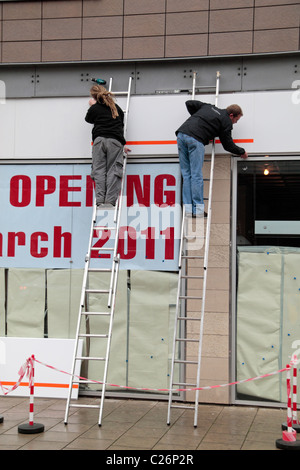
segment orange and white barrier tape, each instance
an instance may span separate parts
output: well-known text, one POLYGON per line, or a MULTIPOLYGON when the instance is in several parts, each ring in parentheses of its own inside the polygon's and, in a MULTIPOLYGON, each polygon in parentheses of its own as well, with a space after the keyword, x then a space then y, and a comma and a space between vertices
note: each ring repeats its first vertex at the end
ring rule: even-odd
POLYGON ((0 384, 3 394, 6 395, 11 392, 17 389, 20 385, 25 375, 29 380, 29 390, 30 394, 29 413, 29 426, 34 426, 34 367, 35 359, 33 355, 28 358, 18 371, 19 377, 18 381, 10 388, 4 387, 0 381, 0 384))
MULTIPOLYGON (((207 390, 226 387, 236 385, 269 377, 287 371, 291 371, 291 362, 285 368, 269 373, 254 377, 224 384, 200 387, 171 389, 167 388, 156 388, 134 387, 123 385, 108 383, 106 385, 118 388, 142 391, 171 392, 203 390, 207 390)), ((34 380, 34 362, 67 375, 72 376, 72 374, 38 360, 32 355, 22 366, 19 371, 19 378, 15 385, 9 389, 0 382, 0 386, 5 396, 6 395, 15 390, 20 384, 25 375, 29 378, 29 385, 31 392, 33 392, 34 380)), ((88 379, 95 384, 103 385, 102 381, 88 379)), ((76 378, 80 380, 87 380, 87 378, 79 376, 73 375, 73 378, 76 378)))
POLYGON ((32 357, 28 358, 18 371, 19 377, 18 381, 10 388, 4 387, 0 380, 0 386, 2 391, 4 395, 6 395, 11 392, 18 388, 25 375, 29 380, 29 386, 31 390, 33 385, 34 369, 34 356, 30 356, 32 357))
MULTIPOLYGON (((129 389, 141 391, 153 391, 160 392, 158 391, 170 392, 170 391, 174 392, 185 391, 206 390, 218 388, 226 387, 248 382, 257 380, 275 375, 289 370, 291 366, 289 364, 284 368, 276 371, 252 378, 245 379, 238 381, 224 384, 194 388, 175 389, 161 388, 155 388, 133 387, 123 385, 119 385, 110 383, 106 383, 107 386, 117 387, 115 388, 129 389)), ((44 366, 62 373, 72 376, 73 375, 62 370, 56 368, 40 361, 35 358, 36 362, 44 366)), ((89 379, 92 383, 103 385, 103 382, 89 379)), ((82 380, 87 380, 87 378, 79 376, 73 376, 75 378, 82 380)))

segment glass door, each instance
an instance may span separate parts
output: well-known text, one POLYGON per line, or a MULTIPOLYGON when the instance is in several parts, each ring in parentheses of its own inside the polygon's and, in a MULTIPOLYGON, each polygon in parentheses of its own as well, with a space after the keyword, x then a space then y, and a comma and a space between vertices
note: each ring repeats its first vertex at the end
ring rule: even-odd
POLYGON ((233 401, 265 402, 278 403, 286 402, 285 376, 277 371, 286 366, 292 355, 296 353, 300 343, 300 160, 294 157, 258 158, 253 157, 246 161, 234 161, 233 176, 233 211, 232 254, 233 258, 232 289, 235 314, 233 319, 234 357, 232 365, 237 382, 238 381, 276 372, 272 376, 255 381, 251 381, 235 386, 233 401))

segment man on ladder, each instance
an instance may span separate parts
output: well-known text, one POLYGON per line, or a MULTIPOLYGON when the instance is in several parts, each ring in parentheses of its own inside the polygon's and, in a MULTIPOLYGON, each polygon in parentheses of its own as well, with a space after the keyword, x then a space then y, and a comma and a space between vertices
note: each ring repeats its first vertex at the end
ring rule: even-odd
MULTIPOLYGON (((190 405, 172 405, 174 387, 179 386, 181 390, 187 391, 190 387, 195 391, 194 414, 194 426, 197 426, 201 363, 204 321, 210 235, 212 194, 214 171, 215 137, 219 137, 224 148, 234 154, 239 155, 244 159, 248 157, 244 149, 235 145, 231 136, 232 126, 242 117, 242 109, 237 105, 233 105, 224 110, 217 107, 219 92, 220 71, 216 73, 216 86, 211 88, 216 88, 215 105, 205 103, 192 99, 186 102, 187 108, 191 115, 176 132, 178 141, 179 158, 183 180, 183 188, 182 193, 183 207, 178 272, 178 279, 176 309, 173 342, 173 349, 170 376, 169 398, 167 423, 170 424, 171 408, 183 408, 192 409, 190 405), (210 164, 208 195, 207 199, 208 203, 205 236, 204 232, 204 223, 198 226, 196 231, 189 233, 193 225, 189 216, 200 217, 204 222, 203 185, 202 167, 204 160, 205 147, 212 139, 212 148, 210 164), (192 299, 201 301, 201 310, 195 314, 186 315, 186 303, 192 299), (187 383, 186 378, 186 368, 188 364, 197 366, 197 376, 196 383, 187 383), (194 359, 186 355, 188 342, 198 343, 198 357, 194 359), (195 294, 191 295, 191 284, 195 282, 199 282, 199 286, 195 294), (199 336, 195 337, 195 328, 188 325, 195 322, 199 324, 199 336), (190 271, 190 261, 193 268, 198 268, 203 271, 196 274, 190 271), (191 246, 196 240, 196 246, 191 246)), ((193 99, 195 93, 196 72, 194 73, 193 86, 193 99)))
POLYGON ((182 195, 182 199, 187 216, 204 216, 202 165, 204 160, 205 146, 216 137, 219 137, 222 144, 225 150, 246 159, 248 156, 244 149, 238 146, 233 142, 231 134, 233 124, 237 123, 240 118, 243 114, 241 108, 237 105, 232 105, 224 109, 220 109, 213 105, 195 100, 190 100, 186 102, 187 110, 191 115, 179 128, 176 132, 180 165, 183 179, 182 195))

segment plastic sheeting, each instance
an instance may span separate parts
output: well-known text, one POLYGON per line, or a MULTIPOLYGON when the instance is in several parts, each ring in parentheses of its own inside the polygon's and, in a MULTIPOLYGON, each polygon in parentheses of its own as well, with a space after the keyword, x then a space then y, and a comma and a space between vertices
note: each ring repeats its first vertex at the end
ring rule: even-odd
MULTIPOLYGON (((112 336, 107 381, 111 384, 126 385, 126 375, 127 321, 127 273, 119 271, 119 275, 112 336)), ((104 367, 104 362, 94 361, 89 361, 83 364, 82 375, 92 380, 101 381, 103 377, 104 367)), ((96 316, 90 316, 86 328, 86 333, 102 334, 108 331, 110 317, 96 316)), ((95 357, 105 357, 106 354, 107 340, 103 339, 91 338, 90 341, 85 343, 86 353, 95 357)), ((91 289, 108 289, 110 282, 110 273, 90 273, 90 282, 88 287, 91 289)), ((107 295, 103 296, 95 294, 90 294, 89 299, 88 310, 92 312, 108 312, 107 301, 107 295)), ((98 384, 88 386, 88 390, 101 390, 98 384)), ((85 324, 82 322, 82 330, 85 324)), ((107 390, 112 389, 108 385, 107 390)), ((114 386, 114 390, 118 391, 114 386)))
POLYGON ((172 345, 175 309, 173 307, 176 301, 177 276, 171 273, 149 272, 134 271, 132 276, 131 285, 131 291, 129 329, 128 375, 129 386, 136 386, 164 388, 169 388, 169 360, 172 354, 172 345))
MULTIPOLYGON (((107 380, 109 384, 123 385, 133 388, 168 388, 171 357, 178 274, 168 272, 146 271, 119 272, 111 348, 107 380)), ((7 327, 7 336, 13 337, 36 338, 75 338, 82 285, 83 269, 22 269, 12 268, 8 270, 7 310, 5 319, 5 290, 4 269, 0 270, 0 323, 3 337, 7 327)), ((90 315, 86 324, 82 319, 80 331, 102 334, 108 331, 109 317, 90 315)), ((106 357, 107 339, 90 338, 83 343, 83 354, 95 357, 106 357)), ((104 362, 94 361, 82 361, 81 376, 98 381, 103 379, 104 362)), ((88 297, 88 312, 108 312, 107 297, 91 293, 88 297)), ((110 280, 110 273, 95 273, 89 275, 89 289, 108 289, 110 280)), ((88 390, 101 390, 101 385, 88 385, 88 390)), ((106 389, 117 390, 113 385, 106 389)))
MULTIPOLYGON (((174 310, 173 305, 176 299, 177 275, 172 273, 139 271, 130 271, 130 279, 128 283, 126 271, 120 271, 119 277, 113 330, 107 382, 111 384, 122 385, 130 387, 129 391, 134 392, 136 388, 167 388, 169 384, 169 363, 173 337, 172 328, 174 321, 174 310)), ((90 340, 90 356, 97 356, 105 355, 106 347, 106 341, 98 342, 90 340)), ((103 363, 94 363, 89 361, 89 378, 97 380, 103 376, 103 363)), ((108 326, 109 318, 90 317, 90 330, 96 332, 105 329, 105 322, 108 326)), ((107 306, 95 296, 91 296, 89 311, 107 311, 107 306)), ((102 274, 101 282, 98 277, 91 281, 90 287, 106 288, 109 283, 109 277, 105 278, 102 274)), ((117 391, 117 387, 108 385, 106 389, 117 391)), ((88 389, 99 389, 98 385, 91 385, 88 389)))
POLYGON ((45 273, 44 269, 17 269, 11 268, 8 272, 7 303, 7 336, 40 338, 44 337, 45 294, 45 273))
MULTIPOLYGON (((237 331, 237 381, 275 372, 285 366, 300 345, 300 250, 296 248, 278 247, 238 247, 238 249, 237 331)), ((238 393, 250 397, 277 402, 286 402, 286 374, 276 374, 276 375, 255 381, 251 381, 237 386, 238 393)))
POLYGON ((56 269, 52 270, 47 270, 47 309, 48 331, 48 338, 75 338, 78 317, 83 276, 83 269, 77 269, 73 270, 67 269, 56 269))

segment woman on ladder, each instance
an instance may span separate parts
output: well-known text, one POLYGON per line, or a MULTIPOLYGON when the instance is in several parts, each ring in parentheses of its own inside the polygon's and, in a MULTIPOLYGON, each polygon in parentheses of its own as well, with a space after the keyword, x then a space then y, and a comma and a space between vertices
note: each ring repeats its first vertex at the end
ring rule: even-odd
POLYGON ((85 117, 85 121, 93 125, 92 134, 93 145, 92 154, 92 166, 91 177, 95 182, 96 200, 97 208, 114 208, 119 194, 122 180, 124 151, 127 153, 129 149, 124 149, 125 142, 124 133, 124 115, 123 111, 115 102, 114 96, 111 92, 107 91, 105 87, 97 84, 92 86, 90 93, 91 97, 89 101, 90 106, 85 117))

